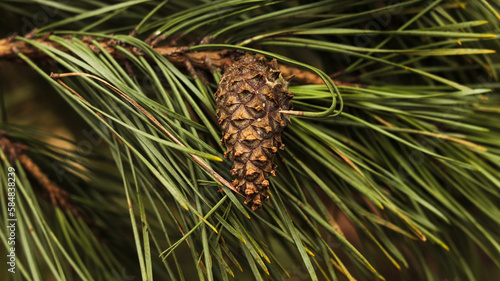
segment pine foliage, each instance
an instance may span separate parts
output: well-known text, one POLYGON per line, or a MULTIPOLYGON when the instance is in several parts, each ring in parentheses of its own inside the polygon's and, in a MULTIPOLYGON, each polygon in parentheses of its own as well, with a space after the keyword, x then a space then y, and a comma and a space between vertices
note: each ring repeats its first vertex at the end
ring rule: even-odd
MULTIPOLYGON (((497 95, 499 71, 500 2, 496 0, 460 1, 450 0, 366 1, 198 0, 85 0, 76 1, 4 0, 0 4, 3 38, 0 42, 0 65, 4 73, 0 135, 0 209, 0 222, 7 224, 7 167, 16 168, 16 274, 6 273, 7 280, 244 280, 492 280, 500 273, 500 99, 497 95), (225 159, 214 97, 223 74, 244 53, 276 59, 283 77, 295 75, 288 89, 293 95, 293 111, 282 112, 292 120, 281 135, 287 149, 276 153, 277 175, 269 178, 269 198, 257 212, 244 204, 244 195, 233 190, 232 161, 225 159), (66 137, 53 135, 31 124, 42 118, 22 109, 40 99, 55 105, 44 110, 62 117, 58 122, 74 133, 66 137), (31 81, 24 76, 43 79, 40 87, 27 88, 31 81), (14 88, 6 76, 22 82, 14 88)), ((9 249, 7 229, 0 231, 2 249, 9 249)))

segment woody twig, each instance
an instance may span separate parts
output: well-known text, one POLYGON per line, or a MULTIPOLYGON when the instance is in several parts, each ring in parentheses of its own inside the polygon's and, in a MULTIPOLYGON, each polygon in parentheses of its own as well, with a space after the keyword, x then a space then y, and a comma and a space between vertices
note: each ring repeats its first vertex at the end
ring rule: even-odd
MULTIPOLYGON (((185 47, 155 46, 155 50, 176 66, 184 68, 191 65, 194 68, 212 71, 215 69, 223 70, 234 62, 235 58, 229 55, 224 51, 187 51, 185 47)), ((17 52, 20 52, 32 59, 41 59, 48 58, 46 54, 35 47, 23 41, 15 40, 11 38, 0 39, 0 60, 17 59, 17 52)), ((286 76, 294 76, 294 81, 301 84, 324 84, 323 80, 317 74, 298 68, 285 65, 280 65, 280 71, 286 76)), ((118 42, 115 40, 101 39, 99 42, 100 46, 116 59, 121 60, 126 60, 126 57, 114 47, 118 42)), ((38 39, 31 39, 36 42, 66 52, 70 51, 59 44, 42 37, 38 39)), ((85 36, 80 40, 95 52, 99 51, 93 43, 94 37, 85 36)), ((137 50, 131 46, 124 46, 124 48, 133 53, 137 53, 137 50)), ((348 83, 343 83, 339 81, 333 81, 338 85, 351 85, 348 83)), ((357 84, 351 84, 357 86, 357 84)))
POLYGON ((47 192, 53 205, 54 206, 59 207, 63 210, 68 210, 76 217, 81 217, 81 216, 77 209, 71 204, 71 197, 69 193, 61 188, 51 180, 29 156, 24 153, 28 148, 26 145, 14 142, 13 142, 6 137, 7 133, 0 130, 0 149, 2 150, 12 164, 17 159, 25 170, 29 173, 29 175, 35 179, 43 189, 43 190, 47 192))

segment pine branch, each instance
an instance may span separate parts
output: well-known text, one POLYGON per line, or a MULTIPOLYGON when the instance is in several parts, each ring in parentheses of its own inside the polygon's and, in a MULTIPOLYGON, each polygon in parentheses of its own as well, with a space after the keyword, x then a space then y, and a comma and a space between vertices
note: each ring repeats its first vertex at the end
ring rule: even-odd
MULTIPOLYGON (((232 280, 233 268, 244 271, 237 279, 251 275, 257 280, 281 280, 286 276, 302 279, 357 280, 402 280, 453 279, 460 276, 468 280, 488 279, 492 269, 500 268, 498 172, 500 166, 499 99, 489 91, 498 86, 499 56, 493 53, 500 45, 494 34, 500 30, 494 6, 482 1, 469 1, 466 6, 448 1, 413 0, 387 4, 379 0, 357 1, 175 0, 165 1, 136 0, 117 3, 110 1, 79 1, 57 4, 61 12, 32 37, 0 40, 0 60, 22 60, 35 70, 105 141, 115 161, 107 174, 114 174, 113 189, 119 196, 116 206, 90 184, 103 182, 97 171, 89 169, 89 187, 78 202, 87 201, 100 214, 108 207, 113 213, 102 217, 113 241, 118 241, 112 256, 124 261, 146 280, 192 280, 232 280), (284 134, 288 148, 277 156, 283 161, 270 183, 270 199, 262 211, 249 213, 233 192, 216 192, 217 182, 189 158, 192 152, 218 157, 222 154, 213 98, 222 73, 242 55, 228 50, 248 48, 280 58, 282 76, 296 75, 292 101, 296 110, 321 111, 331 102, 331 93, 314 74, 304 70, 307 64, 293 64, 292 60, 313 61, 342 81, 363 83, 366 87, 336 82, 347 109, 338 116, 317 119, 295 118, 284 134), (168 132, 159 129, 143 112, 88 76, 64 79, 74 93, 63 87, 36 63, 53 60, 64 71, 98 76, 122 90, 152 115, 168 132), (210 36, 214 44, 189 44, 210 36), (188 148, 170 142, 169 133, 188 148), (130 216, 130 222, 116 220, 117 215, 130 216), (126 231, 114 231, 118 223, 126 231), (55 36, 42 34, 53 29, 55 36), (213 71, 213 77, 199 74, 213 71), (162 266, 158 256, 167 258, 162 266), (118 144, 116 136, 128 145, 118 144)), ((97 270, 82 262, 78 268, 89 273, 80 275, 82 280, 103 280, 109 269, 97 270)), ((11 1, 7 5, 29 14, 24 4, 49 5, 50 1, 11 1)), ((229 179, 229 162, 210 163, 214 170, 229 179)), ((98 265, 107 260, 91 252, 98 265)), ((75 250, 68 257, 78 260, 81 255, 75 250)), ((55 280, 68 277, 54 272, 55 280)), ((56 261, 66 264, 67 256, 56 261)), ((78 154, 75 158, 84 159, 88 156, 78 154)))
MULTIPOLYGON (((155 46, 154 50, 165 57, 172 63, 177 66, 187 68, 194 67, 199 69, 208 70, 212 72, 217 70, 222 71, 237 60, 241 56, 236 54, 227 52, 226 50, 218 51, 211 51, 195 52, 189 51, 187 46, 182 47, 160 46, 155 46)), ((17 53, 21 52, 29 58, 39 60, 48 59, 47 55, 35 47, 23 41, 19 41, 12 38, 8 38, 0 39, 0 59, 10 60, 18 58, 17 53)), ((323 80, 317 75, 309 71, 286 65, 280 65, 280 70, 284 76, 294 76, 293 81, 302 84, 324 84, 323 80)), ((137 55, 142 55, 142 52, 133 47, 124 44, 114 39, 98 39, 100 46, 104 49, 117 60, 126 60, 126 57, 114 47, 116 44, 123 45, 125 49, 137 55)), ((32 39, 37 42, 64 52, 70 52, 58 43, 51 42, 46 36, 38 39, 32 39)), ((83 36, 82 41, 97 54, 100 50, 91 42, 97 38, 90 36, 83 36)), ((339 81, 333 81, 340 85, 351 85, 360 86, 357 84, 343 83, 339 81)), ((66 40, 71 40, 71 36, 66 36, 66 40)))
POLYGON ((29 172, 29 173, 49 195, 49 197, 54 207, 59 207, 63 210, 68 210, 76 217, 81 217, 81 215, 77 209, 72 203, 70 194, 66 191, 62 189, 50 179, 30 157, 25 153, 29 148, 25 145, 21 143, 13 142, 7 138, 8 132, 0 131, 0 147, 9 159, 12 164, 17 160, 19 161, 25 170, 29 172))

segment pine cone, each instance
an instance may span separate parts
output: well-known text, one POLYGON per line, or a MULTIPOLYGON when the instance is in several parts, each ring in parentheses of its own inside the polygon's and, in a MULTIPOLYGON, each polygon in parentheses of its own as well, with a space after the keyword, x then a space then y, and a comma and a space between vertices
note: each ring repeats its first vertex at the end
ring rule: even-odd
POLYGON ((252 202, 252 210, 261 209, 262 201, 268 199, 267 191, 269 186, 268 176, 275 175, 277 166, 273 161, 278 148, 284 149, 281 138, 281 133, 286 125, 291 124, 288 116, 278 111, 291 109, 291 99, 293 95, 288 89, 288 80, 283 77, 275 59, 269 63, 264 56, 247 54, 240 60, 230 66, 221 78, 218 89, 215 95, 217 117, 223 133, 222 143, 226 146, 227 150, 224 156, 233 162, 232 174, 239 177, 232 182, 236 189, 244 191, 247 196, 245 204, 252 202))

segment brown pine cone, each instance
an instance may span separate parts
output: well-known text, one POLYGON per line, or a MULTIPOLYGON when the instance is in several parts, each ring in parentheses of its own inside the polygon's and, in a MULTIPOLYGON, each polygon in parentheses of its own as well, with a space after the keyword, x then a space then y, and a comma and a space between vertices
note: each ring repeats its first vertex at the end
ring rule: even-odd
POLYGON ((223 133, 222 143, 226 146, 227 150, 224 156, 233 162, 232 174, 239 178, 232 182, 236 189, 244 191, 247 196, 245 204, 252 202, 252 209, 256 210, 262 207, 262 201, 268 199, 267 191, 269 186, 268 176, 275 175, 277 166, 273 161, 278 148, 284 149, 281 138, 281 133, 286 125, 291 124, 288 116, 280 113, 279 110, 290 110, 292 106, 290 101, 294 95, 288 90, 288 79, 283 78, 275 58, 269 63, 264 56, 246 54, 243 58, 230 66, 221 78, 218 89, 215 95, 217 117, 223 133))

